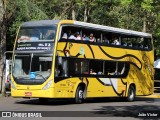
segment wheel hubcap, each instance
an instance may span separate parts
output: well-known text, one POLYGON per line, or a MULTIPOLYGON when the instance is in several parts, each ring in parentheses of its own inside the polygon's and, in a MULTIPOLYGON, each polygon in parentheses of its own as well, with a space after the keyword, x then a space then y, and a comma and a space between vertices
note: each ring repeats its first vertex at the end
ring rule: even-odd
POLYGON ((79 98, 81 98, 82 100, 83 96, 83 91, 81 90, 79 90, 79 98))
POLYGON ((134 93, 132 89, 130 92, 130 99, 133 99, 134 97, 134 93))

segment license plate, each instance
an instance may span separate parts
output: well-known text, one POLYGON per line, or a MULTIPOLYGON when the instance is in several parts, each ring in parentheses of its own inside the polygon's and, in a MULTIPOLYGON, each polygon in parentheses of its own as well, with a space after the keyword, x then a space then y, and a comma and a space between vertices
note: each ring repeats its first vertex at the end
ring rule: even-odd
POLYGON ((32 92, 25 92, 25 96, 32 96, 32 92))

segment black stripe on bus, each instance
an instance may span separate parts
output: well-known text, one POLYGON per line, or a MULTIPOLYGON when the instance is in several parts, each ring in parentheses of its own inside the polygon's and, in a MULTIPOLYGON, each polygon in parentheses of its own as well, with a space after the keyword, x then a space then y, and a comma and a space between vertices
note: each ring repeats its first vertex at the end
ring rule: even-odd
POLYGON ((79 52, 75 57, 77 57, 81 55, 79 52))
POLYGON ((87 77, 86 76, 87 86, 88 88, 89 82, 89 81, 87 77))
POLYGON ((113 59, 121 59, 127 57, 132 57, 139 61, 139 62, 141 65, 140 69, 135 63, 131 62, 130 63, 136 66, 141 70, 142 68, 142 64, 140 60, 135 56, 131 54, 127 54, 119 57, 115 57, 110 55, 107 53, 99 46, 99 47, 104 54, 109 57, 113 59))
POLYGON ((106 84, 101 81, 100 78, 96 78, 99 82, 105 86, 112 86, 110 84, 106 84))
POLYGON ((57 83, 61 81, 69 78, 70 77, 55 77, 54 82, 57 83))
POLYGON ((114 91, 118 96, 122 96, 124 92, 123 90, 121 93, 118 93, 114 87, 112 82, 110 78, 111 85, 114 91))
POLYGON ((134 50, 147 51, 151 51, 153 47, 147 49, 143 48, 126 46, 120 45, 107 44, 103 43, 92 42, 80 40, 76 40, 66 39, 68 40, 64 39, 66 40, 61 39, 57 42, 61 43, 59 42, 67 42, 65 41, 69 42, 82 44, 93 45, 98 46, 109 47, 118 48, 127 49, 134 50))
POLYGON ((89 48, 92 54, 93 58, 95 58, 94 53, 90 45, 88 45, 89 48))
POLYGON ((143 67, 139 68, 135 63, 132 62, 128 62, 138 68, 140 71, 142 68, 143 67))
MULTIPOLYGON (((97 78, 98 81, 102 84, 106 86, 112 86, 112 87, 114 91, 118 96, 122 96, 124 92, 125 92, 125 94, 126 96, 126 92, 124 91, 127 91, 125 90, 123 90, 122 93, 118 93, 115 89, 111 80, 111 78, 109 78, 111 85, 110 84, 106 84, 101 81, 100 78, 97 78)), ((126 86, 127 89, 127 82, 125 82, 121 79, 122 83, 126 86)))
POLYGON ((121 81, 123 84, 124 85, 128 84, 127 83, 126 81, 125 83, 121 77, 121 81))
POLYGON ((63 50, 63 51, 65 55, 66 56, 67 56, 65 51, 67 47, 68 43, 67 41, 66 44, 63 50))
POLYGON ((122 84, 126 86, 125 91, 125 97, 126 95, 127 91, 126 93, 127 89, 127 82, 124 82, 122 78, 121 77, 121 82, 124 83, 122 84))

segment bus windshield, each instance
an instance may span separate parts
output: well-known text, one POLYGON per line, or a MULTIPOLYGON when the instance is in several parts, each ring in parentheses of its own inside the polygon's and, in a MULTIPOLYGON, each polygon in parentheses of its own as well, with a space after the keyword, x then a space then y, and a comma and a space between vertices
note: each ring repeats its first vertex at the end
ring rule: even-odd
POLYGON ((46 26, 41 27, 37 26, 35 27, 21 27, 21 28, 18 35, 17 39, 19 42, 22 41, 28 41, 43 40, 54 40, 55 38, 55 33, 56 27, 54 26, 50 27, 46 26))
POLYGON ((48 54, 44 55, 46 54, 41 55, 43 54, 37 54, 32 53, 28 54, 17 54, 15 55, 15 59, 13 65, 13 75, 16 79, 17 80, 22 80, 21 82, 23 81, 32 79, 32 81, 35 80, 40 80, 44 82, 50 75, 51 71, 52 61, 52 55, 48 54), (34 73, 34 77, 33 75, 32 73, 34 73))

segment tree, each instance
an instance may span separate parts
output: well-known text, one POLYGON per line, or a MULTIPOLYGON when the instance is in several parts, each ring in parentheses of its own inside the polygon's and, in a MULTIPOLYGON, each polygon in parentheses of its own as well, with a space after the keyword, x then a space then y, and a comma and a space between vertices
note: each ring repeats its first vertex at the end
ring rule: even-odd
POLYGON ((5 68, 4 63, 4 54, 6 50, 6 13, 5 15, 6 11, 6 1, 4 0, 0 0, 0 35, 1 33, 0 37, 1 41, 0 50, 0 75, 1 87, 1 91, 4 96, 5 90, 5 77, 4 72, 5 68))
POLYGON ((7 44, 12 47, 9 48, 13 48, 14 41, 16 34, 16 32, 18 28, 23 22, 36 20, 47 19, 48 19, 48 16, 35 4, 34 4, 29 0, 16 0, 12 1, 9 0, 8 4, 7 2, 7 33, 9 37, 7 39, 9 43, 7 44))
MULTIPOLYGON (((16 35, 16 31, 21 23, 26 21, 46 19, 58 19, 60 20, 65 19, 69 19, 88 22, 99 24, 128 29, 139 31, 148 32, 152 34, 157 38, 155 41, 155 48, 157 51, 157 55, 160 55, 160 12, 159 14, 160 8, 160 1, 158 0, 121 0, 0 0, 0 21, 1 29, 0 27, 1 33, 1 47, 0 51, 1 55, 1 64, 3 64, 3 54, 6 48, 6 39, 7 39, 7 50, 12 50, 13 48, 14 40, 16 35), (5 40, 6 35, 7 33, 7 37, 5 40), (6 8, 5 6, 6 3, 6 8)), ((2 71, 3 66, 0 66, 2 71)))
POLYGON ((28 0, 13 0, 15 1, 7 0, 0 0, 0 12, 1 10, 0 19, 0 23, 1 41, 1 45, 0 54, 1 52, 0 59, 0 81, 3 81, 3 85, 2 90, 3 95, 5 95, 5 74, 4 70, 5 70, 4 58, 5 58, 4 54, 6 50, 6 34, 10 37, 7 37, 7 46, 12 46, 10 47, 12 51, 13 47, 14 40, 16 35, 16 32, 21 23, 27 21, 35 20, 48 19, 48 16, 40 9, 39 8, 36 4, 34 4, 28 0))

